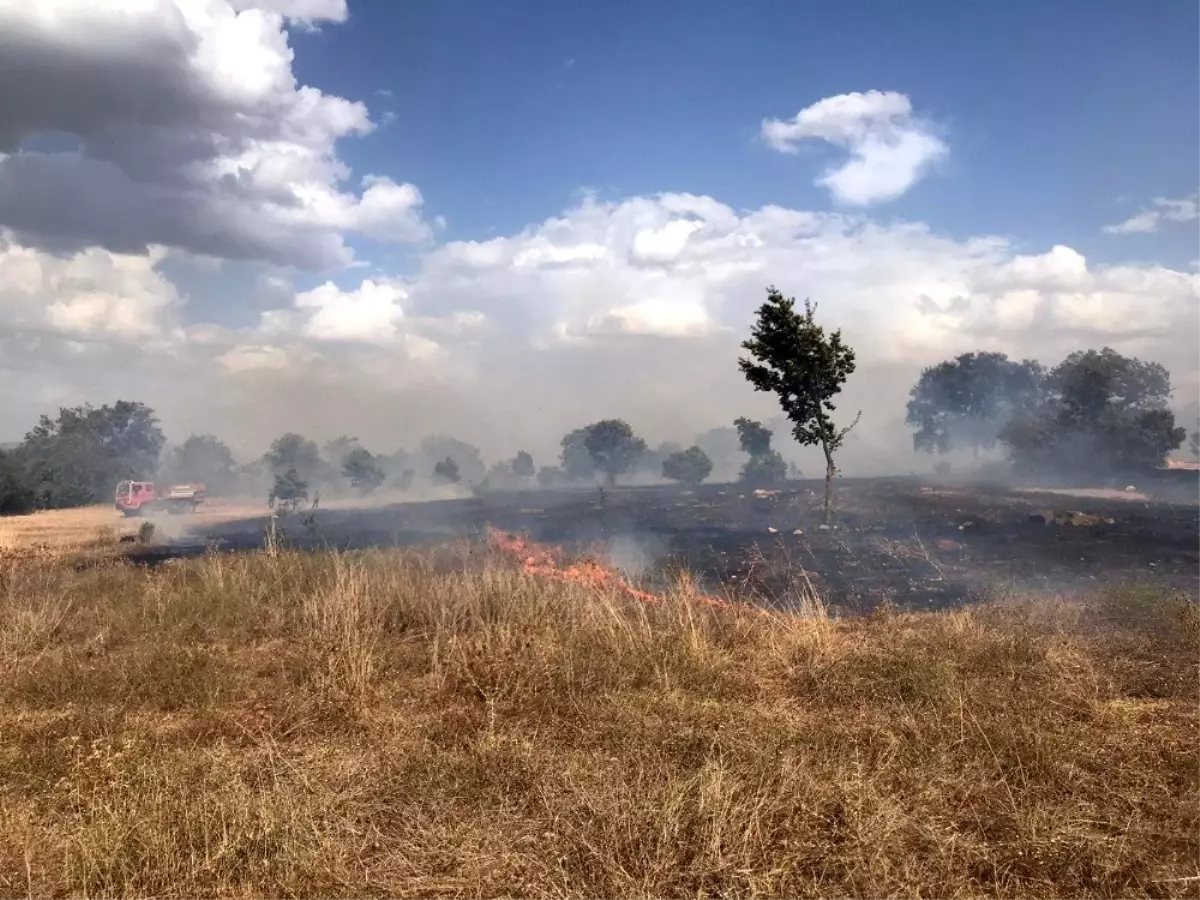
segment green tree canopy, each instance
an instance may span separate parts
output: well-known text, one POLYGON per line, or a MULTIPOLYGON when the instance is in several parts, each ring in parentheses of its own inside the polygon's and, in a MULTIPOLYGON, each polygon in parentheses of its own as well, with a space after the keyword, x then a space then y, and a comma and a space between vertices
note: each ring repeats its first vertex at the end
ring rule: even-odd
POLYGON ((118 401, 111 405, 61 408, 55 420, 43 414, 38 423, 25 437, 17 452, 33 480, 36 505, 43 508, 57 508, 89 504, 111 499, 117 482, 127 479, 151 479, 159 466, 159 459, 165 438, 153 410, 140 402, 118 401))
POLYGON ((734 424, 742 451, 752 457, 761 456, 771 452, 772 431, 764 426, 761 422, 743 417, 739 417, 734 424))
POLYGON ((803 314, 796 310, 794 299, 786 298, 772 286, 766 302, 758 309, 751 337, 741 345, 749 356, 739 359, 739 367, 755 390, 774 393, 793 428, 793 436, 801 445, 817 445, 822 449, 826 462, 824 517, 828 520, 831 503, 832 480, 836 472, 834 454, 841 447, 848 432, 858 421, 857 416, 848 426, 838 427, 832 418, 836 408, 834 400, 856 365, 854 351, 843 342, 840 329, 827 334, 815 321, 816 306, 806 300, 803 314))
POLYGON ((13 515, 29 513, 34 510, 35 496, 34 482, 25 464, 16 453, 0 449, 0 515, 13 515))
POLYGON ((584 444, 596 471, 603 473, 608 484, 614 485, 618 476, 628 471, 646 449, 646 442, 635 435, 630 425, 620 419, 607 419, 589 425, 585 430, 584 444))
POLYGON ((1016 413, 1033 408, 1039 401, 1044 371, 1035 360, 1012 361, 1004 353, 972 352, 925 369, 911 391, 907 407, 907 424, 914 429, 913 442, 914 450, 944 454, 958 448, 989 449, 995 446, 1001 430, 1016 413))
POLYGON ((1160 364, 1123 356, 1110 348, 1074 352, 1045 376, 1042 396, 1036 407, 1016 415, 999 434, 1019 470, 1063 471, 1078 474, 1102 475, 1162 466, 1168 454, 1182 445, 1187 431, 1177 425, 1168 405, 1171 394, 1170 373, 1160 364))
POLYGON ((783 482, 787 477, 788 471, 787 466, 781 455, 776 451, 769 451, 765 453, 751 457, 743 466, 740 473, 740 480, 748 485, 762 487, 783 482))
POLYGON ((452 457, 448 456, 435 464, 432 472, 432 476, 435 482, 444 483, 458 483, 461 479, 460 471, 457 463, 452 457))
POLYGON ((281 436, 274 441, 262 460, 267 470, 272 476, 286 473, 290 469, 295 470, 299 477, 307 482, 320 472, 322 465, 321 455, 316 443, 298 434, 290 432, 281 436))
POLYGON ((384 470, 369 451, 360 446, 353 446, 347 451, 342 459, 341 472, 353 488, 364 494, 372 493, 384 483, 386 476, 384 470))
POLYGON ((764 486, 783 481, 787 475, 787 466, 779 453, 770 448, 774 432, 761 422, 744 417, 740 417, 733 422, 741 449, 750 457, 740 469, 739 480, 752 486, 764 486))
POLYGON ((229 447, 212 434, 192 434, 184 442, 169 453, 161 471, 161 479, 168 482, 199 482, 204 484, 209 492, 215 495, 230 494, 236 489, 238 477, 237 464, 229 447))
POLYGON ((279 505, 295 510, 301 502, 308 499, 308 484, 300 475, 296 469, 292 467, 274 475, 272 487, 268 499, 271 506, 279 505))
POLYGON ((512 461, 512 472, 519 478, 526 479, 534 477, 536 471, 534 461, 531 454, 521 449, 516 455, 512 461))
POLYGON ((438 462, 450 458, 455 464, 458 480, 468 483, 479 483, 484 479, 487 468, 478 447, 448 435, 436 434, 425 437, 419 446, 417 453, 423 471, 430 471, 429 466, 436 466, 438 462))
POLYGON ((661 469, 663 477, 685 484, 694 485, 702 483, 711 473, 713 466, 711 461, 705 453, 697 446, 693 446, 685 450, 671 453, 663 460, 661 469))

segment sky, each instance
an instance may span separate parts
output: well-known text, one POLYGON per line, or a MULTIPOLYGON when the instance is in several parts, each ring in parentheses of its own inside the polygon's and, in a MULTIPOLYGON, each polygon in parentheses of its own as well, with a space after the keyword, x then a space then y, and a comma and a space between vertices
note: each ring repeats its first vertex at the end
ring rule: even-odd
POLYGON ((170 439, 212 431, 248 459, 287 429, 325 440, 345 433, 384 453, 442 431, 476 443, 494 460, 526 448, 548 463, 563 432, 603 417, 622 416, 651 441, 683 441, 743 414, 770 417, 778 411, 737 372, 737 352, 768 285, 817 302, 819 315, 859 352, 841 407, 864 415, 846 452, 849 473, 917 466, 903 422, 905 394, 922 368, 966 350, 997 350, 1052 365, 1074 350, 1106 346, 1169 366, 1181 409, 1200 398, 1200 5, 1179 0, 1057 0, 794 3, 465 0, 0 0, 0 441, 13 440, 59 406, 139 398, 156 408, 170 439))

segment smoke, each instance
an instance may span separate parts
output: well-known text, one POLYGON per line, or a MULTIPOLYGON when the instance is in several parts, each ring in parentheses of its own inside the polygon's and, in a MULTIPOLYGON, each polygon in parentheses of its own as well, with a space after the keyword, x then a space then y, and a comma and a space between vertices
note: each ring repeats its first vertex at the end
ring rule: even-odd
POLYGON ((200 530, 196 526, 189 515, 174 515, 164 512, 156 512, 140 520, 149 523, 153 526, 153 536, 156 541, 180 542, 189 537, 195 538, 200 530))
MULTIPOLYGON (((487 467, 527 450, 538 467, 558 464, 559 442, 566 432, 606 417, 624 418, 652 449, 668 441, 686 448, 698 442, 715 464, 710 481, 733 480, 745 460, 730 429, 734 418, 745 416, 763 421, 774 431, 773 448, 810 478, 824 471, 820 450, 795 443, 773 397, 752 391, 737 371, 738 341, 734 334, 684 340, 635 337, 531 353, 503 352, 490 357, 488 377, 469 371, 400 382, 366 376, 375 360, 346 354, 287 370, 228 373, 208 365, 191 367, 186 378, 151 375, 149 357, 132 361, 127 371, 116 371, 103 396, 76 394, 70 402, 142 399, 155 409, 170 440, 176 444, 191 433, 212 433, 229 445, 240 464, 258 460, 276 437, 291 430, 322 445, 342 435, 352 435, 373 454, 396 459, 384 465, 390 480, 411 469, 415 484, 407 496, 469 495, 469 485, 480 481, 487 467), (442 434, 478 448, 479 465, 458 459, 464 486, 434 492, 428 482, 437 453, 421 453, 423 441, 442 434)), ((908 392, 926 363, 878 363, 865 357, 838 398, 834 421, 847 424, 860 409, 863 418, 848 436, 836 460, 846 477, 930 473, 945 460, 957 471, 976 461, 967 454, 943 458, 913 451, 912 434, 904 420, 908 392)), ((321 489, 324 497, 355 497, 357 492, 331 478, 321 489)), ((263 473, 239 494, 265 497, 272 479, 263 473)), ((1177 381, 1176 398, 1196 395, 1196 385, 1177 381)), ((647 469, 628 481, 658 481, 656 473, 647 469)), ((14 441, 37 420, 32 417, 13 434, 14 441)))
MULTIPOLYGON (((683 341, 638 337, 533 353, 505 352, 489 358, 487 378, 464 372, 407 383, 367 377, 370 359, 346 357, 313 362, 296 369, 231 373, 197 367, 183 380, 149 377, 136 368, 109 388, 115 396, 138 397, 154 407, 172 443, 192 433, 211 433, 227 443, 242 464, 260 457, 276 437, 291 430, 322 445, 342 435, 352 435, 373 454, 415 453, 429 436, 447 435, 478 448, 485 466, 511 458, 521 449, 531 453, 537 466, 558 465, 559 443, 565 433, 603 418, 624 418, 652 448, 669 441, 687 448, 713 429, 726 428, 740 415, 767 421, 780 417, 774 398, 751 390, 737 370, 738 340, 731 335, 683 341)), ((838 405, 848 421, 861 408, 864 414, 842 453, 845 474, 878 474, 908 470, 925 463, 912 455, 911 438, 903 423, 904 402, 920 366, 864 365, 849 381, 838 405)), ((795 447, 786 428, 776 429, 776 448, 803 468, 816 468, 817 458, 811 449, 795 447)), ((731 458, 710 440, 703 445, 715 464, 713 478, 736 475, 741 455, 731 458)), ((423 460, 411 465, 418 478, 425 476, 423 460)))
POLYGON ((605 551, 605 556, 608 563, 628 577, 636 578, 641 576, 666 554, 668 548, 664 541, 653 535, 635 536, 631 534, 623 534, 608 539, 605 551))

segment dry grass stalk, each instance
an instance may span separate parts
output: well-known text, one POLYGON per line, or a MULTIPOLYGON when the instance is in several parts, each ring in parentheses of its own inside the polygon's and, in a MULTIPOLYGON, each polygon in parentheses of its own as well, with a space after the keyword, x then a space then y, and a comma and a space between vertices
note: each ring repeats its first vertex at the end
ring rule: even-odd
POLYGON ((0 560, 0 894, 6 895, 791 896, 1194 896, 1200 825, 1195 607, 1190 600, 1137 586, 1057 601, 1005 598, 958 612, 831 620, 801 569, 795 590, 808 612, 757 614, 697 602, 688 580, 654 605, 614 591, 527 576, 501 560, 458 546, 417 553, 219 555, 146 572, 119 562, 78 571, 49 557, 0 560))

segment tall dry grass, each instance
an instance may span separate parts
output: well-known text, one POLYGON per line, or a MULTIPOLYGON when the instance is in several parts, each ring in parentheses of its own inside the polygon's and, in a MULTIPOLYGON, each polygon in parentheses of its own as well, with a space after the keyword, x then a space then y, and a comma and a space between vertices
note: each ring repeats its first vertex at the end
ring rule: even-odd
POLYGON ((62 559, 0 561, 0 895, 778 896, 1195 896, 1198 889, 1197 617, 1188 599, 1133 587, 1082 599, 1002 600, 960 612, 830 621, 810 595, 807 615, 757 613, 696 603, 686 585, 654 606, 570 584, 537 581, 466 545, 422 553, 217 556, 149 571, 118 563, 81 569, 62 559))
POLYGON ((219 498, 209 498, 196 512, 178 516, 159 513, 152 520, 137 517, 125 518, 110 503, 69 509, 39 511, 26 515, 0 517, 0 557, 10 556, 37 557, 107 546, 117 542, 119 538, 136 536, 146 523, 153 521, 159 529, 177 534, 190 530, 202 534, 205 530, 221 523, 264 517, 267 511, 264 504, 248 498, 219 498))

